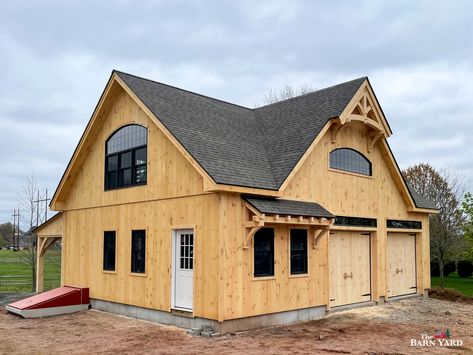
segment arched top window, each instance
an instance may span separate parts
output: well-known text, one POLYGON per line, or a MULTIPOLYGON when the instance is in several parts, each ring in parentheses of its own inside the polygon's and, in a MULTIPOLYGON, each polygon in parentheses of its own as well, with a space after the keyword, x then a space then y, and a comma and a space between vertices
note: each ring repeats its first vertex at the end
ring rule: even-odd
POLYGON ((124 187, 146 184, 147 176, 147 129, 139 125, 127 125, 114 132, 106 142, 105 182, 105 189, 107 190, 124 187))
POLYGON ((333 150, 330 154, 330 168, 369 176, 372 176, 372 164, 364 155, 357 151, 349 148, 341 148, 333 150))

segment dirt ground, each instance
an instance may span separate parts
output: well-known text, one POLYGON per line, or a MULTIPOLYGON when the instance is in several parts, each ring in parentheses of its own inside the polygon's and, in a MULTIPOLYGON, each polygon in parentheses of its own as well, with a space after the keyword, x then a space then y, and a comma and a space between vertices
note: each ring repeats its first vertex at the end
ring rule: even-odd
MULTIPOLYGON (((452 353, 473 354, 473 304, 462 302, 453 302, 429 298, 403 300, 389 304, 334 313, 323 319, 310 322, 255 331, 251 331, 214 338, 193 337, 186 334, 185 330, 91 310, 69 315, 58 316, 40 319, 24 319, 8 313, 1 306, 0 317, 0 354, 46 354, 63 353, 82 354, 86 353, 119 354, 125 353, 188 354, 208 353, 213 354, 327 354, 331 353, 378 354, 433 353, 452 353), (421 339, 421 333, 433 335, 435 331, 449 329, 452 339, 463 340, 463 347, 411 347, 411 339, 421 339)), ((4 298, 0 302, 5 304, 9 301, 4 298)))

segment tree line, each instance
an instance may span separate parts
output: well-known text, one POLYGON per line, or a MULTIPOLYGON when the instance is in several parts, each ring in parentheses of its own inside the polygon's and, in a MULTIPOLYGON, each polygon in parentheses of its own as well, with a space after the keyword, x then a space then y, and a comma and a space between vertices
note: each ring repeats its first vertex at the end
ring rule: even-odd
POLYGON ((451 168, 445 168, 438 170, 426 163, 420 163, 404 170, 403 175, 412 188, 418 193, 432 201, 438 209, 438 214, 431 214, 429 218, 430 226, 430 250, 432 266, 438 267, 440 279, 440 287, 444 289, 445 268, 448 263, 461 263, 471 271, 464 274, 469 277, 473 268, 473 195, 467 191, 467 185, 464 178, 451 168))

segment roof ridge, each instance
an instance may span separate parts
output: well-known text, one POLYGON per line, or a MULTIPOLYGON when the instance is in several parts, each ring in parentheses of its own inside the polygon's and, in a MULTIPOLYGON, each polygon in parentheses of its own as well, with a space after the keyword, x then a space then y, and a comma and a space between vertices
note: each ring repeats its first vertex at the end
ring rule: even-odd
POLYGON ((259 110, 259 109, 268 107, 274 105, 290 101, 295 99, 299 99, 305 96, 307 96, 312 94, 321 92, 335 87, 340 86, 357 81, 362 79, 364 80, 368 80, 368 76, 364 76, 354 79, 350 80, 340 83, 336 84, 316 90, 300 95, 296 96, 286 99, 272 103, 254 108, 253 110, 259 110))
POLYGON ((255 110, 254 109, 244 106, 227 101, 212 97, 192 91, 178 87, 147 78, 132 74, 118 70, 114 69, 113 68, 112 73, 119 73, 123 74, 139 79, 162 85, 178 90, 192 94, 209 99, 227 104, 241 108, 251 111, 255 110))
POLYGON ((333 85, 316 90, 312 91, 308 93, 296 96, 283 100, 257 107, 251 108, 213 97, 171 85, 161 82, 140 76, 115 69, 113 69, 111 73, 119 73, 123 74, 142 80, 162 85, 181 91, 219 102, 241 108, 254 112, 260 109, 292 100, 296 99, 326 90, 339 86, 347 84, 361 79, 368 80, 368 76, 364 76, 333 85))

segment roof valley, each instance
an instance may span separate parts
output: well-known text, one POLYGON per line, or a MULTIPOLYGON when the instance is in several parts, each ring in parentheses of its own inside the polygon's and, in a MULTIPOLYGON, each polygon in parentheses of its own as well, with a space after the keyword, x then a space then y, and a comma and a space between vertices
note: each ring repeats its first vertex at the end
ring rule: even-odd
POLYGON ((217 183, 221 184, 272 190, 278 189, 330 118, 336 117, 340 114, 362 84, 366 79, 364 77, 272 104, 253 109, 240 106, 121 72, 115 72, 162 123, 188 152, 217 183))

